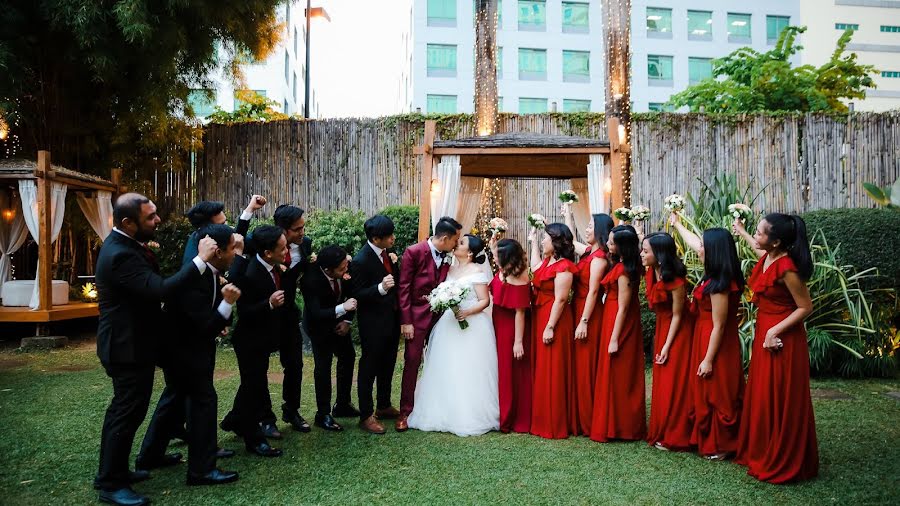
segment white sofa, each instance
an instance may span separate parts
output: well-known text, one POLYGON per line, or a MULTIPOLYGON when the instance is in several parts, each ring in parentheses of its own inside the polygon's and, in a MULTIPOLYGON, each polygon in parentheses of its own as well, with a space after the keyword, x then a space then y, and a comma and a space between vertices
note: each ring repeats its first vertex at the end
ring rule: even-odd
MULTIPOLYGON (((2 298, 2 306, 9 307, 28 307, 31 299, 34 288, 35 280, 13 280, 4 282, 0 291, 0 298, 2 298)), ((69 300, 69 285, 66 281, 60 280, 52 280, 52 305, 61 305, 68 304, 69 300)))

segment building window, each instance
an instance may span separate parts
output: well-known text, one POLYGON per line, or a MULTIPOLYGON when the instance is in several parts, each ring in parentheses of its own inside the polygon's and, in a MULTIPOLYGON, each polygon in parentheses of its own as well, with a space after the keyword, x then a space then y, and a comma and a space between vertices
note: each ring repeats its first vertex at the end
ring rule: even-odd
POLYGON ((503 61, 503 48, 498 46, 497 49, 497 74, 499 80, 502 77, 503 61))
POLYGON ((713 77, 712 70, 712 60, 709 58, 689 57, 688 61, 689 65, 689 82, 693 84, 713 77))
POLYGON ((497 105, 497 110, 498 112, 502 112, 503 110, 503 97, 499 95, 497 105))
POLYGON ((790 18, 786 16, 774 16, 770 15, 766 17, 767 35, 767 43, 771 45, 775 44, 780 36, 782 31, 790 24, 790 18))
POLYGON ((283 113, 286 115, 290 114, 289 113, 289 105, 287 100, 286 98, 283 102, 283 113))
POLYGON ((427 97, 426 113, 442 113, 451 114, 456 113, 457 105, 457 95, 433 95, 429 94, 427 97))
POLYGON ((537 49, 519 48, 518 58, 519 80, 546 80, 547 76, 546 74, 547 60, 545 49, 537 49))
POLYGON ((575 51, 563 50, 562 54, 563 58, 563 82, 590 82, 590 66, 589 61, 590 53, 587 51, 575 51))
POLYGON ((751 15, 747 14, 727 13, 727 22, 728 42, 745 43, 750 43, 752 39, 751 34, 751 15))
POLYGON ((855 31, 859 30, 859 24, 837 23, 835 23, 835 29, 838 30, 844 31, 848 29, 855 31))
POLYGON ((688 10, 687 15, 687 22, 688 36, 689 40, 712 40, 712 11, 704 11, 688 10))
POLYGON ((563 112, 589 112, 590 108, 591 100, 567 99, 563 99, 563 112))
POLYGON ((216 104, 216 94, 215 90, 199 89, 193 89, 189 92, 188 99, 188 104, 196 117, 206 117, 214 112, 216 104))
POLYGON ((294 31, 294 44, 293 44, 295 56, 299 56, 298 53, 298 31, 295 26, 294 31))
POLYGON ((456 77, 457 73, 457 47, 453 45, 427 44, 427 77, 456 77))
POLYGON ((674 107, 670 105, 665 103, 651 102, 648 106, 649 111, 654 112, 674 112, 674 107))
POLYGON ((900 71, 882 71, 881 73, 881 77, 888 78, 900 78, 900 71))
POLYGON ((518 29, 524 31, 546 31, 546 4, 544 0, 518 0, 518 29))
POLYGON ((889 33, 900 33, 900 26, 881 25, 880 28, 880 32, 889 33))
POLYGON ((267 90, 235 90, 235 95, 233 101, 233 109, 236 110, 240 108, 243 104, 248 103, 241 97, 245 97, 249 94, 254 94, 258 95, 263 98, 267 97, 267 90))
POLYGON ((562 33, 589 33, 589 3, 567 2, 562 3, 562 18, 563 16, 562 29, 562 33))
POLYGON ((648 7, 646 10, 647 36, 653 38, 672 38, 672 9, 664 8, 658 8, 648 7))
POLYGON ((260 60, 255 57, 252 51, 248 48, 242 48, 237 50, 236 59, 240 64, 260 65, 265 63, 265 60, 260 60))
POLYGON ((519 114, 529 114, 544 113, 548 111, 547 102, 549 101, 545 98, 519 98, 519 114))
POLYGON ((648 78, 650 86, 672 86, 673 78, 673 57, 660 55, 648 55, 648 78))
POLYGON ((290 70, 289 63, 289 55, 288 51, 285 51, 284 56, 284 75, 286 83, 289 83, 290 70))
POLYGON ((293 100, 293 101, 297 102, 297 73, 293 72, 292 92, 293 100))
POLYGON ((427 0, 427 25, 441 27, 456 27, 456 0, 427 0))
POLYGON ((286 26, 290 27, 291 23, 291 1, 289 0, 286 3, 286 26))

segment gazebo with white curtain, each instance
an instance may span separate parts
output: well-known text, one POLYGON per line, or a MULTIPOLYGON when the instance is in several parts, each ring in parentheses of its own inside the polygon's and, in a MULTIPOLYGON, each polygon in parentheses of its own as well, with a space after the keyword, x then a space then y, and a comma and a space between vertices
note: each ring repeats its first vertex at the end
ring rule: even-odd
POLYGON ((579 206, 574 209, 577 221, 586 223, 589 213, 606 213, 622 204, 621 170, 618 158, 630 148, 624 144, 620 145, 615 135, 619 130, 617 120, 613 118, 609 121, 612 143, 590 138, 529 133, 506 133, 454 140, 435 140, 436 122, 426 120, 424 144, 416 148, 415 153, 423 156, 420 202, 419 240, 426 238, 435 219, 445 215, 455 216, 463 225, 465 231, 472 227, 483 192, 482 185, 484 178, 524 178, 569 179, 587 183, 579 185, 573 184, 573 190, 582 193, 579 206))
POLYGON ((66 194, 74 194, 82 211, 96 233, 104 240, 112 228, 112 200, 121 189, 119 185, 121 170, 113 169, 110 180, 52 165, 49 151, 39 151, 37 160, 0 160, 0 261, 0 322, 32 322, 37 324, 36 336, 47 336, 49 322, 96 316, 100 313, 95 302, 68 302, 68 286, 65 282, 52 280, 53 266, 52 245, 59 235, 63 223, 66 194), (26 241, 30 233, 38 246, 37 280, 10 280, 11 257, 26 241))

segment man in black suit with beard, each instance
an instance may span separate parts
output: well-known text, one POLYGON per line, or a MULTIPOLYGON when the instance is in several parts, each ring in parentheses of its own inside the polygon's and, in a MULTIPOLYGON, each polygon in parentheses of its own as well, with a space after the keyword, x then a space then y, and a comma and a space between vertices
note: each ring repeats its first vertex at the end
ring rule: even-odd
POLYGON ((388 216, 377 215, 368 219, 364 225, 367 242, 356 255, 351 265, 352 294, 358 301, 357 315, 362 352, 359 365, 358 385, 360 428, 374 434, 385 434, 385 429, 379 420, 398 417, 400 413, 391 403, 392 382, 399 344, 399 310, 396 277, 399 272, 396 256, 387 251, 394 246, 394 224, 388 216), (373 388, 377 378, 377 411, 373 399, 373 388))
POLYGON ((101 491, 99 500, 113 504, 140 505, 149 503, 149 499, 133 490, 130 484, 150 477, 146 472, 129 472, 128 463, 136 430, 145 418, 152 392, 155 368, 159 353, 159 338, 163 331, 160 303, 205 273, 216 249, 215 241, 207 237, 200 240, 197 256, 172 277, 164 278, 159 274, 159 266, 155 256, 145 243, 153 238, 160 221, 155 205, 143 195, 128 193, 117 198, 113 211, 114 230, 103 243, 98 259, 96 273, 99 307, 97 354, 113 384, 113 397, 105 415, 101 437, 99 470, 94 483, 101 491))
POLYGON ((212 259, 207 262, 208 269, 200 278, 196 278, 166 300, 165 315, 169 329, 169 350, 162 362, 167 381, 166 391, 182 402, 172 403, 161 397, 150 423, 135 467, 146 470, 151 462, 164 462, 166 447, 186 419, 182 406, 186 406, 187 436, 189 455, 187 481, 188 485, 221 484, 237 481, 238 473, 216 469, 217 446, 216 441, 217 397, 213 382, 216 348, 216 339, 231 320, 233 306, 240 296, 240 291, 234 284, 228 284, 222 275, 231 265, 236 253, 242 252, 243 240, 230 226, 223 224, 209 224, 198 229, 198 237, 211 237, 218 246, 212 259))
POLYGON ((303 325, 311 340, 315 364, 314 374, 317 409, 314 422, 316 426, 332 431, 343 431, 342 426, 333 418, 339 416, 358 416, 358 411, 351 405, 351 392, 355 355, 350 331, 353 313, 357 306, 356 300, 349 297, 349 283, 344 280, 349 264, 348 256, 345 250, 338 246, 328 246, 318 253, 316 262, 300 280, 304 303, 303 325), (336 377, 337 389, 336 404, 331 408, 331 368, 333 356, 337 358, 337 370, 336 377))
POLYGON ((244 439, 247 450, 260 456, 273 457, 282 455, 281 450, 271 447, 262 431, 259 423, 261 414, 266 410, 269 399, 267 376, 270 354, 276 349, 285 331, 284 327, 291 319, 286 301, 285 274, 289 271, 283 264, 287 250, 287 241, 280 227, 265 225, 257 228, 249 239, 256 253, 245 258, 235 257, 235 263, 245 263, 237 270, 233 266, 229 275, 242 292, 237 304, 238 318, 232 339, 239 366, 241 382, 232 409, 223 420, 221 426, 223 430, 232 431, 244 439))

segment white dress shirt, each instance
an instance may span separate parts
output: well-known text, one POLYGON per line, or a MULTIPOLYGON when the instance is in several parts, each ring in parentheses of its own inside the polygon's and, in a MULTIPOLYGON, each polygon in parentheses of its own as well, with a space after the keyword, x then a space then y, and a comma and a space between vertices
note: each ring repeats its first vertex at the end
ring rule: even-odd
POLYGON ((443 259, 440 252, 433 243, 433 238, 431 238, 427 241, 431 250, 432 256, 437 268, 440 269, 443 259))
MULTIPOLYGON (((276 280, 273 271, 275 267, 264 260, 258 253, 256 257, 260 263, 264 266, 272 278, 273 282, 277 288, 279 284, 276 280)), ((270 299, 269 304, 270 309, 274 309, 270 299)))
MULTIPOLYGON (((335 317, 340 318, 347 314, 348 311, 344 308, 343 304, 339 304, 335 306, 335 317)), ((340 281, 333 278, 328 275, 325 270, 320 267, 320 269, 328 281, 333 291, 333 282, 337 281, 339 289, 340 291, 340 281)), ((344 320, 349 323, 351 323, 347 320, 344 320)))
MULTIPOLYGON (((228 320, 232 314, 233 306, 232 304, 223 299, 220 303, 217 309, 218 313, 225 319, 228 320)), ((213 305, 217 296, 217 292, 219 288, 217 279, 219 275, 219 271, 211 264, 207 263, 206 265, 210 268, 213 276, 213 305)))
MULTIPOLYGON (((372 248, 378 258, 383 261, 382 256, 382 252, 385 250, 376 246, 370 241, 368 241, 368 245, 372 248)), ((387 295, 388 291, 387 289, 384 289, 383 282, 378 284, 378 289, 379 293, 383 296, 387 295)))

